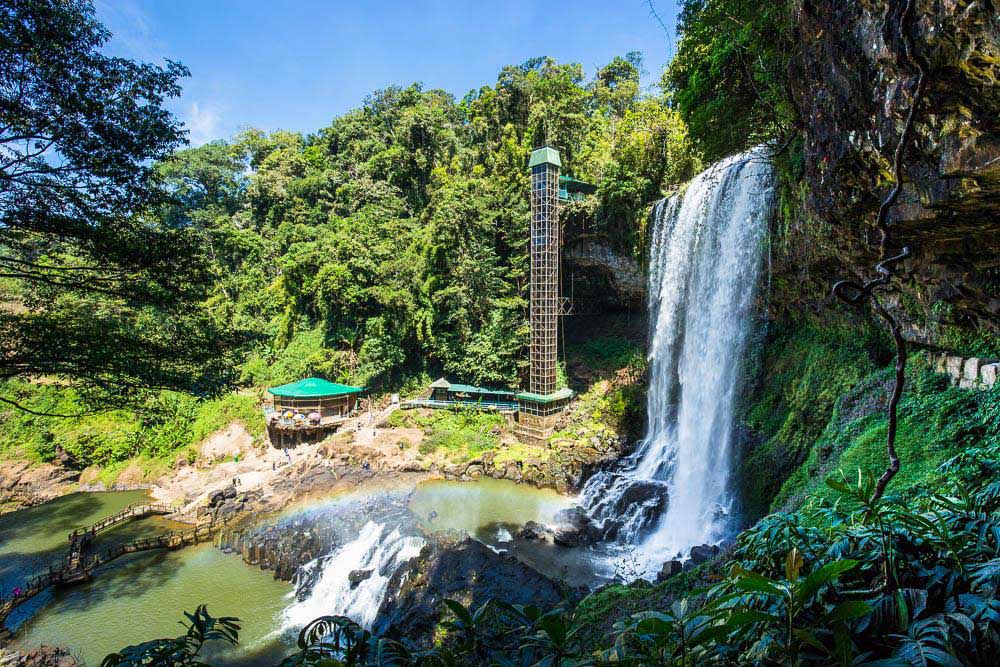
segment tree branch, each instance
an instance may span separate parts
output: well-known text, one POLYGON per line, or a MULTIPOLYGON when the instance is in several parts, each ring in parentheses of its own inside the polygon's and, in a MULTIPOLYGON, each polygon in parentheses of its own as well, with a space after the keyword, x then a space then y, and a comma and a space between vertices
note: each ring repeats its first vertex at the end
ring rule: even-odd
POLYGON ((8 404, 19 410, 36 416, 62 418, 77 418, 94 413, 91 411, 85 411, 73 414, 63 414, 35 411, 12 399, 0 395, 0 403, 8 404))

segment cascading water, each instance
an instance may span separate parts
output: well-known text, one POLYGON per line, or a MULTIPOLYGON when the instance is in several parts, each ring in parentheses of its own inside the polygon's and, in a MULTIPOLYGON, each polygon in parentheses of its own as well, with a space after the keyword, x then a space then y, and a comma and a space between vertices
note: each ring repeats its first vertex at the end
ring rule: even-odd
POLYGON ((374 623, 391 578, 398 568, 419 554, 426 541, 419 537, 402 534, 399 529, 369 520, 361 530, 358 537, 342 546, 329 555, 314 560, 303 567, 298 579, 309 579, 311 574, 320 573, 309 591, 305 592, 300 600, 284 610, 282 628, 295 631, 322 615, 345 615, 368 629, 374 623))
POLYGON ((773 172, 762 147, 719 162, 695 178, 684 193, 659 201, 653 210, 649 278, 649 311, 651 331, 647 434, 635 453, 610 470, 594 475, 583 488, 582 503, 610 540, 638 546, 640 567, 648 575, 656 563, 686 552, 696 544, 717 542, 726 536, 730 506, 729 481, 733 443, 733 420, 741 359, 750 325, 752 304, 760 270, 761 247, 774 199, 773 172))

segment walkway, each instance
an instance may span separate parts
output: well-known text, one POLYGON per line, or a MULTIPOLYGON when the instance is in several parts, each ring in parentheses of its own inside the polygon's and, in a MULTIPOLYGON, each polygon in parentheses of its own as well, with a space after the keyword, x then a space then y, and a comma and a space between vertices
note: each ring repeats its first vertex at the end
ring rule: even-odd
POLYGON ((65 569, 71 571, 79 569, 82 556, 87 546, 91 543, 98 533, 129 521, 154 515, 165 515, 170 514, 174 511, 171 507, 161 504, 135 504, 127 507, 115 514, 105 518, 89 526, 76 529, 69 535, 70 547, 67 556, 65 569))
POLYGON ((225 521, 211 521, 186 530, 172 532, 154 537, 142 538, 108 549, 101 553, 91 555, 87 552, 96 534, 113 526, 147 516, 172 513, 172 509, 164 505, 147 505, 132 505, 118 513, 87 527, 75 530, 69 535, 70 547, 62 567, 50 567, 50 572, 35 577, 28 581, 18 594, 8 599, 0 599, 0 636, 5 632, 4 623, 15 608, 50 587, 69 585, 91 580, 96 569, 124 555, 155 549, 176 549, 206 541, 225 525, 225 521))

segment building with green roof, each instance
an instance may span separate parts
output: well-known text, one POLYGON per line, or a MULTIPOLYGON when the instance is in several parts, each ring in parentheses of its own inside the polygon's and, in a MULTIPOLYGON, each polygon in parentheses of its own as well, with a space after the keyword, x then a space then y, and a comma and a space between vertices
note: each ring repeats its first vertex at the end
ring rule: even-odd
POLYGON ((514 391, 488 388, 458 383, 452 383, 442 377, 430 384, 430 397, 413 399, 405 402, 401 407, 408 408, 452 408, 457 406, 505 412, 517 411, 517 404, 514 391))
MULTIPOLYGON (((272 397, 272 405, 265 408, 269 426, 279 432, 290 431, 312 431, 325 432, 336 427, 350 416, 358 407, 359 396, 364 392, 365 388, 330 382, 321 378, 311 377, 294 382, 270 388, 268 392, 272 397)), ((283 432, 280 441, 285 442, 283 432)))
POLYGON ((362 393, 364 388, 335 383, 319 378, 311 377, 292 383, 286 384, 271 388, 267 391, 274 396, 295 399, 310 399, 320 397, 331 397, 362 393))

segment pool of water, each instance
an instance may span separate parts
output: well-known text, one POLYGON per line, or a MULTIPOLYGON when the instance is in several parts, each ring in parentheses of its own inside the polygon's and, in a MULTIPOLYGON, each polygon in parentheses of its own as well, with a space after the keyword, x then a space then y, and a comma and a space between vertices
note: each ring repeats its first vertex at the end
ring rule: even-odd
POLYGON ((452 530, 468 532, 473 535, 487 537, 486 531, 507 526, 520 528, 529 520, 552 525, 555 521, 556 513, 571 506, 574 499, 548 489, 540 489, 504 480, 482 478, 473 482, 434 480, 419 484, 411 497, 409 507, 418 518, 420 527, 427 532, 452 530))
MULTIPOLYGON (((117 512, 130 504, 144 502, 148 495, 143 491, 106 493, 78 493, 62 497, 39 506, 0 516, 0 595, 8 597, 15 588, 23 586, 30 577, 45 572, 51 566, 60 565, 67 552, 69 533, 76 528, 90 524, 117 512)), ((51 599, 51 593, 43 593, 16 610, 8 620, 8 627, 15 628, 51 599)), ((123 526, 101 536, 109 540, 126 539, 136 526, 123 526)), ((138 523, 159 528, 165 521, 154 519, 148 519, 138 523)))
POLYGON ((461 482, 438 480, 425 482, 417 486, 410 500, 409 508, 417 518, 419 528, 425 532, 457 531, 467 533, 498 551, 508 551, 545 575, 573 586, 593 586, 609 579, 615 574, 611 559, 603 552, 585 547, 565 548, 548 541, 530 541, 516 539, 516 535, 529 520, 549 526, 558 525, 557 513, 574 505, 578 498, 562 495, 551 489, 541 489, 504 480, 482 478, 473 482, 461 482))
MULTIPOLYGON (((157 551, 126 556, 101 568, 92 582, 56 591, 48 590, 17 609, 6 624, 15 632, 15 642, 20 648, 31 649, 43 644, 65 646, 95 666, 109 653, 146 640, 184 634, 178 622, 184 613, 205 602, 213 615, 237 616, 241 619, 240 646, 214 664, 272 665, 287 651, 273 635, 274 618, 285 605, 290 585, 274 580, 270 573, 245 565, 239 557, 222 553, 209 543, 177 551, 157 551)), ((31 577, 61 562, 66 553, 68 532, 114 513, 128 505, 148 500, 145 491, 74 494, 0 517, 0 590, 5 595, 31 577)), ((96 549, 183 526, 156 516, 122 525, 100 535, 94 545, 96 549)))
POLYGON ((240 620, 240 643, 237 647, 217 646, 205 654, 213 665, 274 665, 290 650, 274 635, 275 619, 287 603, 288 584, 274 580, 270 573, 245 565, 239 557, 225 554, 209 543, 178 551, 137 554, 109 565, 92 582, 57 592, 49 605, 25 622, 17 634, 17 644, 29 648, 43 644, 66 646, 81 654, 88 665, 97 665, 108 654, 126 646, 156 638, 180 636, 185 631, 178 623, 185 611, 192 611, 200 604, 206 603, 213 616, 237 616, 240 620))
MULTIPOLYGON (((224 553, 209 543, 180 550, 139 553, 124 557, 101 568, 91 583, 43 593, 17 610, 8 622, 18 647, 29 650, 42 644, 66 646, 91 664, 99 664, 106 654, 151 639, 183 635, 182 614, 206 603, 211 615, 240 617, 240 646, 205 653, 213 665, 273 665, 293 650, 294 632, 282 619, 293 600, 291 584, 274 580, 272 573, 245 564, 238 555, 224 553)), ((395 520, 414 522, 426 534, 448 531, 466 532, 497 550, 509 550, 544 573, 574 585, 592 583, 601 577, 594 552, 587 549, 565 549, 552 544, 514 539, 527 520, 553 525, 559 511, 571 506, 575 499, 553 492, 503 480, 483 479, 473 482, 428 481, 421 484, 362 489, 362 495, 402 494, 402 511, 395 520)), ((68 533, 148 498, 144 491, 76 494, 0 517, 0 590, 4 596, 32 576, 60 563, 66 553, 68 533)), ((99 536, 95 549, 176 528, 180 525, 156 516, 119 526, 99 536)), ((358 506, 339 496, 312 505, 311 511, 358 511, 358 506)), ((287 511, 280 520, 294 521, 303 508, 287 511)))

